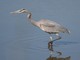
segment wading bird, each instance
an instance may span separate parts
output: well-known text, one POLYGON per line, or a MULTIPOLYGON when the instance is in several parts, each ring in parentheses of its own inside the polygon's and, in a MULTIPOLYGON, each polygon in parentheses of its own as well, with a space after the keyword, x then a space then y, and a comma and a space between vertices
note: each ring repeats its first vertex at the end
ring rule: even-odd
POLYGON ((66 28, 59 24, 54 21, 51 21, 47 19, 43 19, 39 21, 36 22, 36 21, 32 19, 32 13, 29 11, 23 8, 24 9, 21 9, 10 13, 19 13, 19 14, 23 13, 27 14, 27 17, 29 20, 33 25, 38 27, 42 30, 49 34, 50 34, 50 41, 53 41, 51 34, 55 34, 57 37, 56 41, 57 40, 61 39, 61 37, 59 35, 60 32, 65 33, 70 33, 70 31, 66 28))

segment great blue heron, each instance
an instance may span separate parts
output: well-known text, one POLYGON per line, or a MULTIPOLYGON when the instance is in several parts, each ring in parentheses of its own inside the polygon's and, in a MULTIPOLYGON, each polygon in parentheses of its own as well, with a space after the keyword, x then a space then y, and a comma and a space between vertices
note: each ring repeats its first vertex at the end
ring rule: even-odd
POLYGON ((56 40, 62 39, 61 38, 59 35, 60 32, 65 33, 70 33, 70 31, 66 28, 57 23, 53 21, 51 21, 47 19, 43 19, 39 21, 37 21, 37 22, 32 19, 32 13, 29 11, 23 8, 21 9, 10 13, 26 13, 27 15, 27 17, 29 20, 33 25, 38 27, 42 30, 50 34, 50 40, 53 41, 51 34, 55 34, 57 37, 57 39, 56 40))

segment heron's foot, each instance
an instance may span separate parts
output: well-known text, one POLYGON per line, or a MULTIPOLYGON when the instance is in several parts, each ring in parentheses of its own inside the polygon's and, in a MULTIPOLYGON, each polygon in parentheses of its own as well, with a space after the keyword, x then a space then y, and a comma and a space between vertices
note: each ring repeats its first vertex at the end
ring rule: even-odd
POLYGON ((48 42, 48 46, 53 46, 53 41, 49 41, 51 42, 48 42))
POLYGON ((53 41, 49 41, 51 42, 48 42, 48 47, 49 51, 53 51, 53 41))

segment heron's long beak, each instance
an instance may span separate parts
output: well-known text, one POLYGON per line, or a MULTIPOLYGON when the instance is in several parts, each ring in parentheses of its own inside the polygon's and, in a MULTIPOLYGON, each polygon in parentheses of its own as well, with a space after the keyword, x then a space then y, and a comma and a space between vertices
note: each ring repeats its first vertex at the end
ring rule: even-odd
POLYGON ((16 10, 18 11, 11 12, 9 13, 16 14, 21 13, 20 10, 16 10))

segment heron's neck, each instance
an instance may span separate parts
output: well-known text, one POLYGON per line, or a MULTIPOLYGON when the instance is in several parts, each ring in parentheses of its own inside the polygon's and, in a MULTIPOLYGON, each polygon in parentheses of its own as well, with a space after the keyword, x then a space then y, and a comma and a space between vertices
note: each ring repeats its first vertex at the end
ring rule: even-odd
POLYGON ((28 19, 32 19, 32 14, 30 13, 28 13, 27 17, 28 19))
POLYGON ((27 17, 32 24, 36 26, 37 26, 37 22, 32 19, 32 14, 30 12, 27 16, 27 17))

